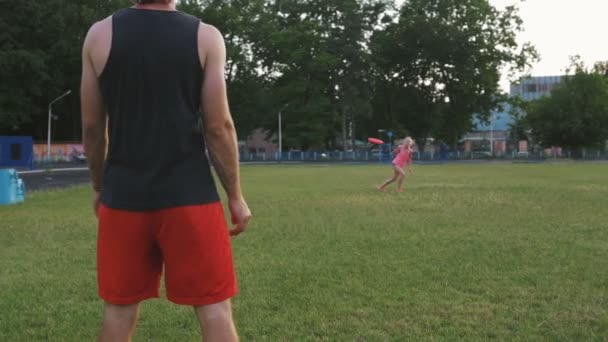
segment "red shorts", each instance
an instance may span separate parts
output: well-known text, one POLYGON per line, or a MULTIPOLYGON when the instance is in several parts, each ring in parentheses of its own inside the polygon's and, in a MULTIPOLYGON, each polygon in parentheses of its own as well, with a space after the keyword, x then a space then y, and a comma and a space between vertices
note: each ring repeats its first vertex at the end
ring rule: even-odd
POLYGON ((106 302, 117 305, 134 304, 149 298, 158 298, 160 294, 160 282, 164 263, 167 298, 177 304, 197 306, 209 305, 221 302, 236 295, 237 288, 232 256, 230 239, 222 205, 217 202, 211 204, 173 208, 147 212, 124 211, 101 206, 99 210, 99 222, 97 260, 99 294, 106 302))

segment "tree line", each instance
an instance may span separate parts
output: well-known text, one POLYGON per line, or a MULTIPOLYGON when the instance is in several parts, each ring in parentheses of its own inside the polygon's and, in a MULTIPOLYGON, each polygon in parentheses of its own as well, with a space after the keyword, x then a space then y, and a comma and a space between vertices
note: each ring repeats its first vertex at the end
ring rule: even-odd
MULTIPOLYGON (((517 44, 516 36, 524 27, 516 6, 495 9, 487 0, 409 0, 400 5, 388 0, 180 0, 177 7, 222 30, 227 47, 226 74, 231 108, 241 140, 255 128, 264 128, 272 135, 277 130, 277 114, 282 111, 285 148, 343 148, 352 144, 354 140, 378 135, 378 129, 392 129, 397 136, 412 135, 421 143, 432 137, 452 145, 473 127, 474 118, 487 120, 492 110, 507 98, 498 85, 503 70, 515 76, 526 70, 539 57, 531 44, 517 44)), ((32 1, 0 0, 3 10, 0 19, 0 134, 28 134, 42 141, 46 136, 48 103, 69 89, 74 93, 52 106, 55 114, 53 140, 79 140, 80 133, 78 86, 80 81, 81 48, 84 37, 91 24, 132 3, 128 0, 32 1)))

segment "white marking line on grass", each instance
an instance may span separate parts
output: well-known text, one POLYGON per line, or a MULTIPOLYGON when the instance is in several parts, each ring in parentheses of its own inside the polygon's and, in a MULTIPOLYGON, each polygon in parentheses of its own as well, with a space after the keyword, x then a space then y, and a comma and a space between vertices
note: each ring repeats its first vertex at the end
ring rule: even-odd
MULTIPOLYGON (((62 168, 43 170, 20 171, 17 172, 17 174, 37 174, 49 172, 58 172, 81 171, 88 171, 88 168, 84 167, 82 168, 62 168)), ((277 164, 277 165, 280 163, 266 162, 241 162, 241 164, 248 165, 266 165, 266 164, 270 165, 277 164)), ((296 161, 293 161, 289 162, 284 162, 281 164, 302 164, 303 162, 296 161)))
POLYGON ((21 174, 34 174, 50 172, 60 172, 79 171, 86 171, 89 169, 87 168, 62 168, 60 169, 38 170, 28 171, 21 171, 16 173, 21 174))

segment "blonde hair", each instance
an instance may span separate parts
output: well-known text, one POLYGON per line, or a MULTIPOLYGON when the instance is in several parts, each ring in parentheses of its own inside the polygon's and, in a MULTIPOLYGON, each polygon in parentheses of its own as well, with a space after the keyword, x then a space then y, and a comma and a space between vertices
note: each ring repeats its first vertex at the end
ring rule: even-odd
POLYGON ((403 144, 408 144, 408 147, 410 147, 414 146, 415 142, 411 137, 407 137, 403 140, 403 144))

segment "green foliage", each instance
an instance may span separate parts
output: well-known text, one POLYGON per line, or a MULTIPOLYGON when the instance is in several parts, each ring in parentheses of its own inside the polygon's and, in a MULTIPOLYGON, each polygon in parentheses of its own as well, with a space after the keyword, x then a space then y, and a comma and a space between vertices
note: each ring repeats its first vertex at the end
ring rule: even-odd
POLYGON ((523 100, 519 97, 510 97, 505 102, 508 106, 508 113, 511 117, 512 121, 509 125, 508 129, 509 133, 508 139, 508 143, 513 149, 518 150, 518 143, 523 140, 530 141, 530 129, 528 121, 525 114, 527 109, 530 105, 530 103, 523 100))
MULTIPOLYGON (((521 28, 521 21, 514 6, 499 12, 485 0, 411 0, 397 10, 390 0, 249 0, 183 0, 178 3, 179 9, 192 14, 219 28, 225 39, 228 58, 226 68, 230 104, 241 140, 254 128, 266 128, 270 135, 276 131, 278 112, 283 109, 285 146, 289 148, 347 148, 351 138, 375 135, 378 128, 391 128, 399 134, 409 133, 421 138, 431 136, 453 142, 470 128, 473 115, 485 116, 501 98, 498 90, 499 70, 507 65, 518 71, 536 57, 531 46, 518 47, 514 37, 521 28)), ((131 3, 127 0, 85 0, 80 1, 46 0, 11 2, 11 11, 3 11, 0 17, 0 79, 0 133, 30 133, 40 140, 46 133, 46 107, 49 101, 70 88, 75 93, 53 107, 59 115, 56 132, 62 139, 78 139, 80 132, 77 89, 80 77, 80 49, 87 29, 94 22, 131 3)))
POLYGON ((80 131, 79 118, 79 101, 76 95, 80 81, 81 47, 88 28, 93 22, 111 14, 113 10, 131 3, 127 0, 84 0, 78 1, 47 0, 43 1, 11 1, 10 5, 5 1, 0 1, 0 6, 7 9, 0 13, 0 101, 0 134, 31 134, 40 139, 46 132, 46 110, 49 102, 70 88, 74 94, 54 107, 59 116, 58 134, 65 137, 77 137, 80 131))
POLYGON ((606 77, 608 77, 608 61, 604 61, 602 62, 597 62, 594 66, 593 70, 594 72, 605 76, 606 77))
POLYGON ((521 30, 522 22, 515 7, 511 6, 502 11, 497 10, 486 0, 410 0, 402 7, 396 22, 389 24, 387 28, 376 33, 373 42, 373 49, 382 86, 377 88, 376 97, 377 111, 385 112, 389 120, 386 125, 391 126, 399 123, 421 141, 430 136, 452 143, 471 128, 473 115, 478 115, 484 120, 502 99, 498 85, 501 67, 508 66, 514 71, 521 70, 536 58, 536 52, 530 45, 518 46, 515 35, 521 30))
POLYGON ((372 81, 370 52, 366 47, 369 43, 369 38, 386 8, 386 1, 333 0, 324 2, 306 1, 284 1, 273 3, 269 2, 265 8, 264 32, 269 33, 260 38, 256 52, 268 81, 272 108, 268 128, 274 129, 276 122, 272 120, 280 109, 288 105, 284 112, 286 145, 305 148, 324 145, 331 147, 340 139, 342 146, 346 145, 346 131, 345 122, 358 122, 370 116, 371 112, 370 102, 372 81), (341 140, 337 135, 342 129, 341 140))
POLYGON ((538 143, 545 147, 558 146, 578 150, 587 147, 603 148, 608 137, 608 78, 603 74, 592 71, 586 70, 582 64, 573 64, 574 74, 566 77, 562 83, 554 88, 549 97, 542 98, 531 104, 528 111, 527 120, 532 130, 532 135, 538 143))

